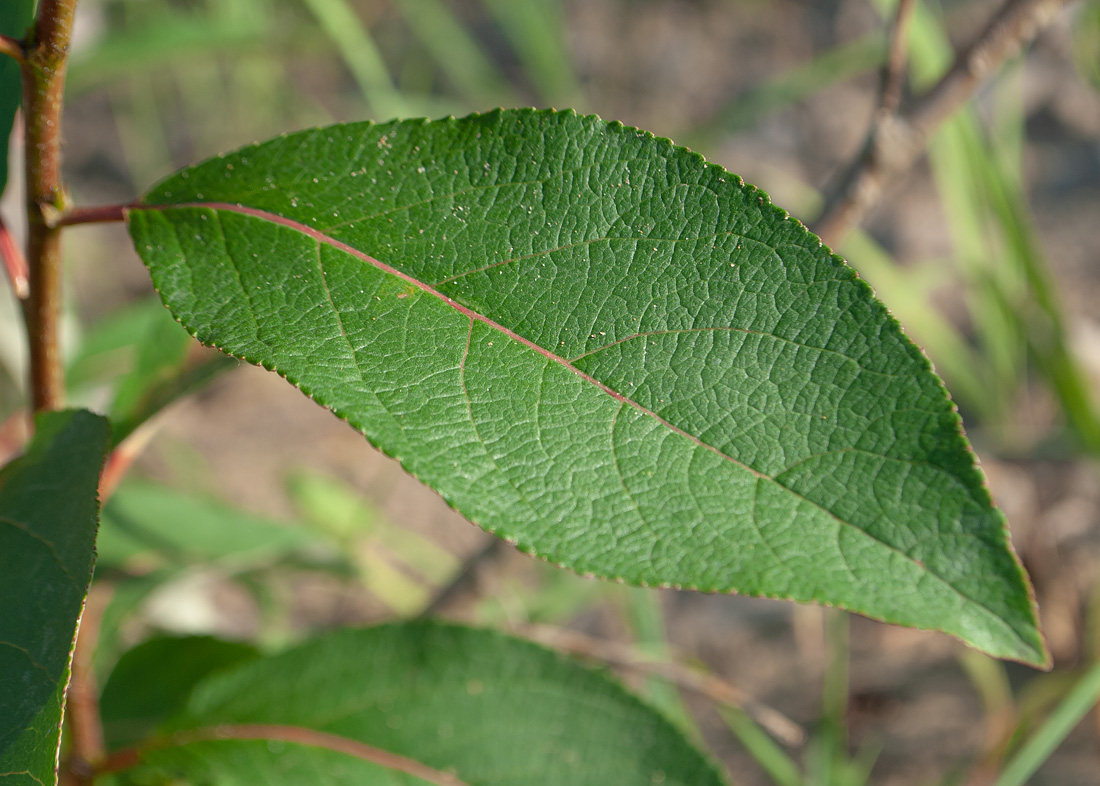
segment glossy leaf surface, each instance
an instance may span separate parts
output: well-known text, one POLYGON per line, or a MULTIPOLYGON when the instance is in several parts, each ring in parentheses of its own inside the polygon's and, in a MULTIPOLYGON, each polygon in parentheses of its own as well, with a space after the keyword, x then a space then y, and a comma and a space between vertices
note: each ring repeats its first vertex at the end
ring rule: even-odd
POLYGON ((725 783, 720 774, 670 723, 611 680, 539 646, 493 632, 433 623, 404 623, 362 630, 344 630, 286 652, 213 677, 196 688, 187 711, 176 723, 169 723, 165 744, 141 753, 142 764, 166 778, 185 776, 196 782, 285 784, 336 781, 366 783, 402 782, 355 753, 355 745, 367 745, 456 776, 466 784, 563 786, 656 784, 702 786, 725 783), (241 739, 263 727, 274 742, 241 739))
POLYGON ((286 136, 185 170, 161 183, 128 213, 132 237, 169 309, 203 342, 276 371, 349 422, 474 522, 530 552, 582 572, 629 581, 824 602, 903 624, 945 630, 993 654, 1039 663, 1046 660, 1026 582, 947 395, 925 359, 856 274, 758 190, 701 157, 643 132, 568 113, 516 110, 458 119, 339 126, 286 136))
POLYGON ((98 507, 97 487, 109 437, 107 420, 84 411, 62 411, 37 416, 35 436, 24 455, 0 470, 0 785, 56 783, 56 768, 64 694, 69 678, 70 654, 92 571, 98 507))

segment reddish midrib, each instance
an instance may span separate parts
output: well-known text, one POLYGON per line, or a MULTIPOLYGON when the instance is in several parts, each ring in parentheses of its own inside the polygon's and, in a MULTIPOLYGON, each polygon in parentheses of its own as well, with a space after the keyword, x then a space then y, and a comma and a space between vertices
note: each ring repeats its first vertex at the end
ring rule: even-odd
POLYGON ((347 244, 333 238, 316 229, 280 215, 238 204, 215 202, 194 202, 165 205, 133 205, 126 210, 161 210, 187 208, 200 208, 237 213, 257 218, 295 230, 317 241, 346 253, 386 273, 397 277, 423 292, 440 300, 456 311, 495 330, 570 371, 618 401, 654 419, 670 430, 688 439, 695 444, 734 464, 761 479, 771 478, 710 445, 647 408, 574 366, 565 358, 556 354, 482 314, 477 312, 458 302, 432 286, 347 244))

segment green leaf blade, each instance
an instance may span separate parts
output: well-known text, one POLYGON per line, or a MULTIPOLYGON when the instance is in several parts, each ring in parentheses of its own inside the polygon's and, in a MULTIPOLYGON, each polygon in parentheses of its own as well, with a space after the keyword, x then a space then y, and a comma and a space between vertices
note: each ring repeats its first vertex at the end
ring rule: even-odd
POLYGON ((473 521, 530 552, 579 571, 628 581, 831 603, 887 621, 947 631, 995 654, 1041 664, 1046 657, 1025 578, 1008 544, 1003 517, 992 505, 950 400, 924 358, 855 273, 755 189, 702 158, 642 132, 565 112, 507 111, 455 120, 340 126, 287 136, 184 171, 158 186, 129 217, 133 239, 169 308, 200 340, 278 372, 349 422, 473 521))
MULTIPOLYGON (((435 623, 400 623, 368 629, 339 631, 286 652, 216 676, 197 687, 186 713, 168 726, 167 747, 142 752, 142 764, 166 775, 194 776, 191 765, 226 771, 245 765, 254 781, 258 773, 274 784, 299 782, 265 746, 231 737, 266 730, 283 743, 294 743, 294 765, 300 772, 319 768, 315 761, 338 765, 319 737, 366 745, 418 762, 440 772, 452 772, 466 784, 629 785, 651 783, 718 786, 726 780, 668 721, 600 673, 583 668, 542 647, 493 632, 435 623)), ((366 763, 350 754, 342 762, 366 783, 391 783, 392 772, 359 772, 366 763)), ((237 782, 227 776, 217 782, 237 782)))
POLYGON ((35 436, 24 455, 0 470, 0 598, 4 599, 0 620, 0 783, 55 783, 62 710, 76 628, 91 577, 98 506, 97 487, 109 437, 107 420, 84 411, 66 411, 38 415, 35 436))

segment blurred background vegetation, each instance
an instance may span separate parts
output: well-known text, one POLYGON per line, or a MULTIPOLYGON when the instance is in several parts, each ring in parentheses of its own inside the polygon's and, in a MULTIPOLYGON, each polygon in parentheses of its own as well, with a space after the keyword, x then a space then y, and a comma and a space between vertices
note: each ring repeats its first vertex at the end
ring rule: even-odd
MULTIPOLYGON (((1100 765, 1100 713, 1094 710, 1100 637, 1100 316, 1100 269, 1095 234, 1100 208, 1100 2, 1073 5, 934 137, 927 157, 837 249, 872 285, 932 361, 952 392, 1033 580, 1057 669, 1049 676, 990 661, 945 638, 771 601, 640 591, 581 579, 498 548, 347 429, 272 376, 225 361, 195 347, 162 310, 119 226, 77 227, 67 233, 69 379, 73 400, 111 412, 128 451, 142 455, 105 510, 92 610, 103 615, 97 659, 110 742, 136 737, 142 711, 119 703, 129 677, 119 654, 145 640, 209 634, 274 648, 323 627, 433 612, 552 638, 557 645, 626 668, 623 674, 726 762, 738 784, 1021 784, 1035 766, 1034 784, 1095 784, 1100 765), (531 625, 565 626, 581 636, 570 638, 531 625)), ((894 2, 880 0, 81 0, 65 118, 67 176, 78 205, 128 201, 177 167, 284 131, 348 120, 463 114, 499 106, 567 106, 669 136, 766 190, 794 215, 811 224, 831 177, 858 152, 874 106, 894 2)), ((910 34, 910 91, 933 83, 1001 2, 981 0, 920 1, 910 34)), ((14 299, 0 299, 0 416, 22 408, 22 336, 14 299)), ((3 213, 18 217, 16 189, 8 189, 3 213)))

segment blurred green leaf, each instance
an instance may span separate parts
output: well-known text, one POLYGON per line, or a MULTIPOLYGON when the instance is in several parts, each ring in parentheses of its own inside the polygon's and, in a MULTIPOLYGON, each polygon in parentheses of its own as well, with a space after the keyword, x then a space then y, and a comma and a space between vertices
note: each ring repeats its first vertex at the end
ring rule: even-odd
POLYGON ((568 48, 564 13, 560 0, 526 0, 522 3, 511 0, 481 0, 503 31, 541 98, 541 102, 553 106, 568 106, 576 103, 581 93, 572 65, 573 58, 568 48))
POLYGON ((319 530, 335 537, 359 568, 360 577, 365 587, 394 611, 403 616, 414 613, 428 604, 431 587, 443 583, 460 567, 456 557, 422 536, 390 521, 368 500, 338 479, 317 473, 300 473, 289 480, 288 491, 301 515, 319 530))
POLYGON ((239 665, 259 657, 258 651, 247 644, 225 641, 206 636, 176 637, 165 636, 147 640, 125 653, 116 665, 103 688, 99 705, 107 749, 114 749, 140 742, 166 720, 184 709, 195 686, 215 672, 239 665))
POLYGON ((362 743, 453 774, 468 784, 560 784, 569 786, 660 783, 700 786, 725 783, 724 778, 670 723, 610 680, 533 644, 491 632, 433 623, 411 623, 337 632, 280 655, 253 662, 206 680, 196 688, 186 712, 170 725, 165 745, 141 752, 142 769, 156 777, 229 783, 246 781, 285 784, 302 782, 301 772, 285 772, 282 758, 292 750, 295 762, 327 767, 338 764, 345 782, 378 783, 377 770, 352 754, 335 759, 323 749, 336 740, 347 754, 362 743), (252 743, 234 736, 247 736, 248 728, 277 740, 252 743))
POLYGON ((247 513, 213 500, 198 498, 149 483, 128 480, 117 489, 103 510, 97 549, 101 566, 122 567, 137 562, 147 569, 152 566, 182 565, 200 561, 215 561, 240 569, 272 562, 290 553, 312 547, 331 553, 331 547, 308 528, 290 525, 247 513))
POLYGON ((735 98, 716 112, 714 117, 690 132, 692 147, 705 144, 714 144, 719 134, 732 134, 751 128, 769 114, 806 98, 832 85, 873 70, 884 62, 886 51, 881 35, 877 32, 845 44, 837 46, 774 76, 763 80, 735 98))
POLYGON ((113 443, 118 444, 143 423, 173 401, 199 389, 221 373, 237 365, 219 354, 201 350, 161 304, 153 299, 146 299, 112 314, 89 333, 67 371, 67 385, 72 389, 89 388, 109 382, 115 389, 109 414, 113 427, 113 443))
POLYGON ((1084 3, 1075 11, 1077 17, 1073 25, 1073 55, 1079 72, 1096 90, 1100 91, 1100 2, 1091 0, 1084 3))
POLYGON ((110 433, 107 420, 85 411, 71 410, 37 415, 35 435, 24 454, 0 470, 0 706, 0 784, 55 783, 63 703, 76 631, 92 572, 98 508, 97 487, 110 433))
MULTIPOLYGON (((16 112, 21 102, 21 71, 17 62, 9 57, 0 55, 0 142, 0 195, 4 192, 7 183, 9 139, 16 112)), ((0 34, 20 40, 24 39, 33 21, 35 0, 4 0, 0 5, 0 34)))
POLYGON ((144 24, 120 31, 112 31, 88 48, 74 55, 66 79, 66 89, 71 97, 136 73, 142 74, 201 59, 220 53, 237 53, 251 48, 260 49, 265 42, 265 29, 241 24, 215 17, 162 12, 144 24))
POLYGON ((346 0, 303 0, 335 47, 359 86, 369 111, 379 118, 408 115, 407 107, 404 98, 395 88, 387 67, 369 31, 346 0))
POLYGON ((995 786, 1023 786, 1064 740, 1073 729, 1100 700, 1100 663, 1096 663, 1083 673, 1065 697, 1042 726, 1007 763, 995 782, 995 786))
POLYGON ((514 105, 516 100, 510 87, 498 69, 482 52, 482 48, 456 18, 448 5, 438 0, 394 0, 394 4, 447 79, 453 83, 471 106, 514 105))
POLYGON ((727 725, 753 759, 757 762, 776 786, 804 786, 805 781, 798 766, 776 742, 741 709, 731 706, 726 706, 719 709, 720 714, 727 725))

